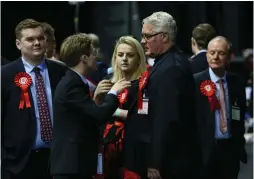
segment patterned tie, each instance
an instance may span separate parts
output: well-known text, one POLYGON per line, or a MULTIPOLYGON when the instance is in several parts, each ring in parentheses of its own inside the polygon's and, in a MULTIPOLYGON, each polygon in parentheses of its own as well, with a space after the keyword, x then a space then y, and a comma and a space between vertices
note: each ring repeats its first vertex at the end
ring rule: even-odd
POLYGON ((38 108, 39 112, 39 116, 41 133, 41 139, 46 143, 47 143, 51 142, 52 138, 52 124, 50 118, 49 106, 48 105, 46 92, 42 75, 40 73, 41 69, 37 67, 34 68, 35 75, 35 79, 36 93, 38 108))
POLYGON ((226 112, 225 97, 225 92, 223 83, 223 79, 221 79, 219 80, 220 88, 220 107, 221 105, 220 112, 220 129, 222 133, 225 133, 227 130, 227 125, 226 112))

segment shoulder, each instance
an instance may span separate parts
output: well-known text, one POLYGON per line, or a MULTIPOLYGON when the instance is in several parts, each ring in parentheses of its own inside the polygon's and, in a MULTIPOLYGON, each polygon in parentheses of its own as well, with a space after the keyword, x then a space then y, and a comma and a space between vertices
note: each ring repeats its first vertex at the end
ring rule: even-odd
POLYGON ((4 70, 9 69, 15 67, 17 64, 17 60, 21 60, 19 59, 12 61, 2 66, 1 65, 1 70, 4 70))
POLYGON ((193 76, 194 76, 195 81, 201 81, 204 77, 206 74, 207 72, 208 74, 208 70, 205 70, 194 74, 193 76))
POLYGON ((59 70, 66 71, 68 69, 66 65, 64 63, 58 62, 54 60, 49 60, 47 59, 46 61, 48 65, 59 70))

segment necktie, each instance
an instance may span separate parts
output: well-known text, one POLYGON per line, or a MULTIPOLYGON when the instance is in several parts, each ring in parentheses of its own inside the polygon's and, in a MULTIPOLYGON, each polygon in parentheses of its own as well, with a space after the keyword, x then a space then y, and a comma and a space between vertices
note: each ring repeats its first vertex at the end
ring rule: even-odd
POLYGON ((50 118, 49 106, 48 105, 46 92, 42 75, 41 76, 40 71, 41 69, 37 67, 34 68, 35 76, 35 83, 36 91, 37 103, 38 107, 40 124, 41 134, 41 139, 46 143, 47 143, 51 142, 52 138, 52 124, 50 118))
POLYGON ((227 130, 227 125, 226 112, 225 97, 225 92, 223 83, 223 79, 221 79, 219 80, 220 88, 220 107, 221 105, 220 112, 220 129, 222 133, 225 133, 227 130))

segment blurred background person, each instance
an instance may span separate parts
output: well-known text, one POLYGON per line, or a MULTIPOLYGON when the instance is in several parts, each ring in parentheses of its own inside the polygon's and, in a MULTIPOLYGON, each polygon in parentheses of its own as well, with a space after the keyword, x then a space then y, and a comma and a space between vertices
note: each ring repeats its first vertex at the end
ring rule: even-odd
POLYGON ((56 43, 55 34, 55 30, 50 24, 46 22, 42 22, 41 25, 42 23, 43 28, 46 38, 46 50, 45 55, 47 59, 56 61, 56 62, 64 64, 64 63, 59 60, 60 59, 55 57, 57 57, 56 54, 56 43))
POLYGON ((198 25, 193 29, 192 33, 191 42, 192 53, 193 51, 194 56, 191 57, 190 61, 193 74, 196 73, 200 72, 208 68, 208 65, 206 57, 207 47, 208 44, 210 40, 214 38, 216 36, 216 32, 214 28, 210 24, 206 23, 203 23, 198 25))

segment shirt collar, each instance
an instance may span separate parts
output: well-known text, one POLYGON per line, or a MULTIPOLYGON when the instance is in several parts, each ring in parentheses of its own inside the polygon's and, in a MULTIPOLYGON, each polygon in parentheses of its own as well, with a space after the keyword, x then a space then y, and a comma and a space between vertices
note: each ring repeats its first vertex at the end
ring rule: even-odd
MULTIPOLYGON (((32 65, 25 60, 23 56, 22 59, 22 61, 24 65, 25 71, 29 73, 32 72, 35 67, 36 66, 32 65)), ((47 67, 46 63, 45 58, 43 60, 37 67, 41 69, 41 71, 44 71, 47 67)))
POLYGON ((73 71, 79 75, 84 83, 87 84, 88 84, 87 79, 81 74, 73 70, 73 71))
POLYGON ((195 56, 196 56, 201 53, 203 52, 207 52, 207 50, 205 49, 203 49, 199 51, 195 56))
POLYGON ((225 80, 223 81, 226 82, 226 70, 222 78, 218 77, 212 70, 213 69, 209 68, 209 73, 211 80, 215 83, 216 83, 221 79, 225 80))

